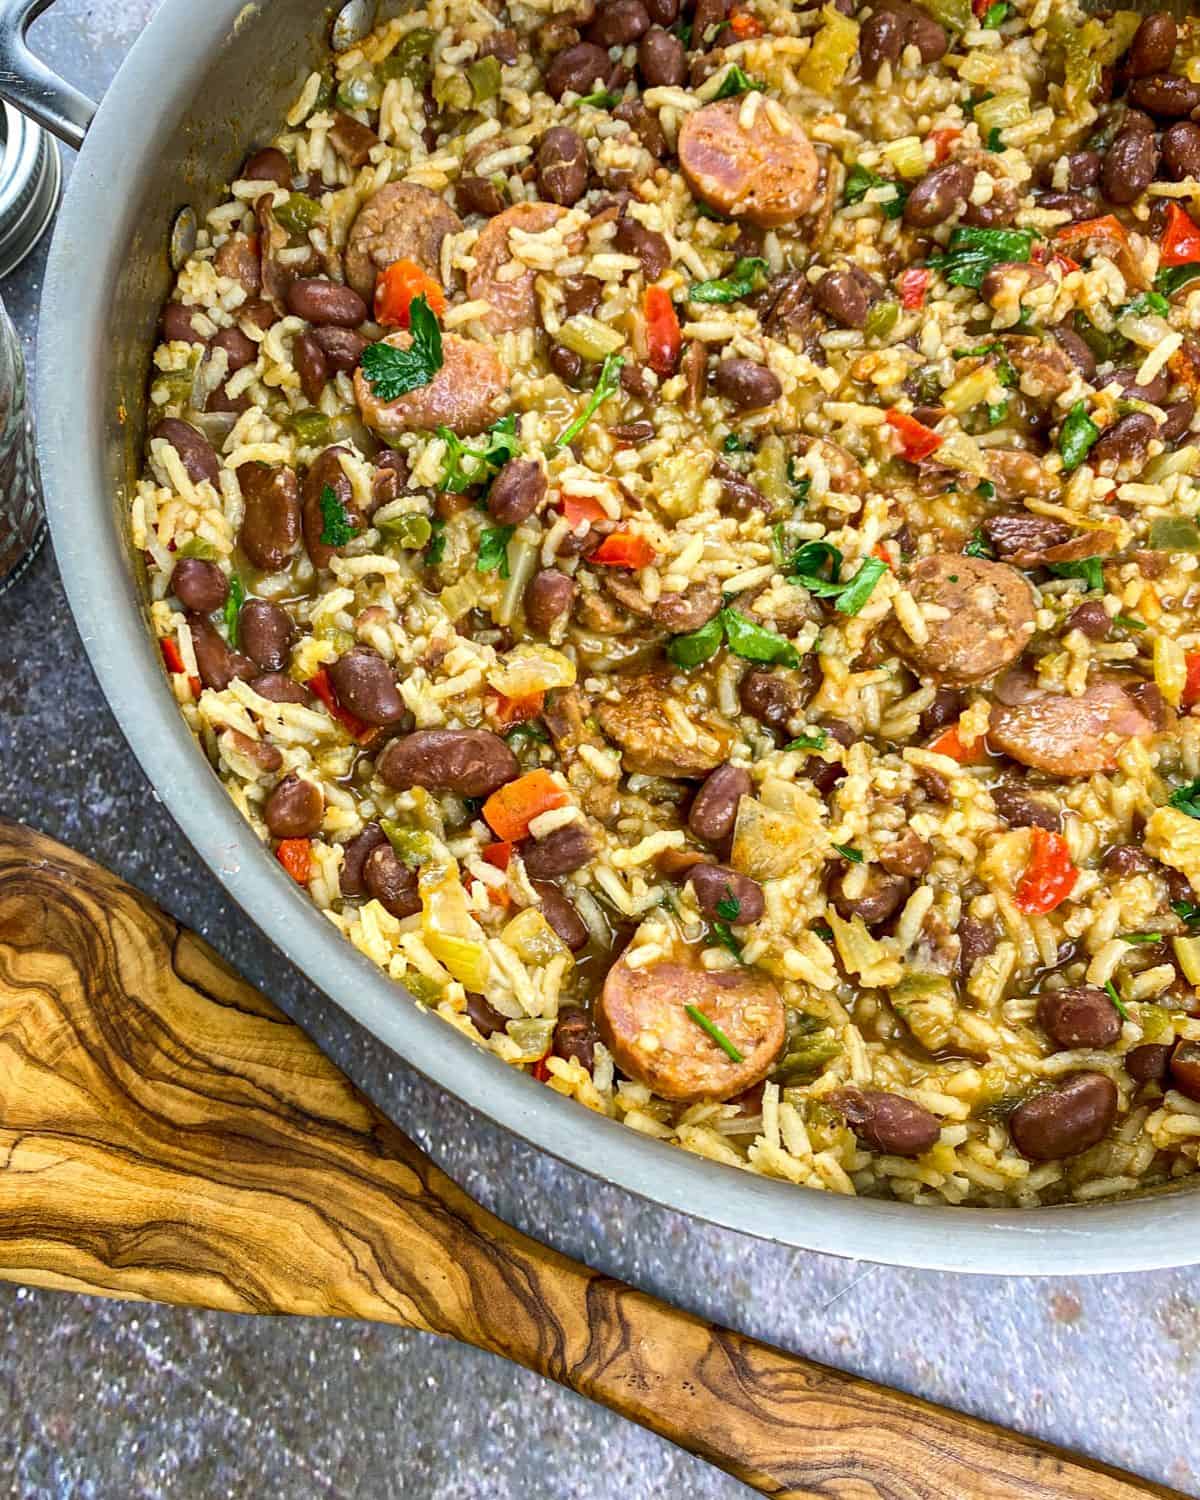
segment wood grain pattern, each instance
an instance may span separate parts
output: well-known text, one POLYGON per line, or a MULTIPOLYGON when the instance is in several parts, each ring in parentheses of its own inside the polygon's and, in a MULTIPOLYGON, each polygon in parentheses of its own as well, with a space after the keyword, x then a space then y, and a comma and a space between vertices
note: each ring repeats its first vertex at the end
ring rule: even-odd
POLYGON ((473 1203, 350 1084, 295 1025, 223 964, 208 946, 113 876, 39 835, 0 821, 0 1277, 38 1285, 251 1313, 349 1316, 400 1324, 453 1337, 512 1359, 617 1410, 771 1495, 844 1500, 1127 1500, 1175 1493, 719 1329, 569 1260, 514 1231, 473 1203))

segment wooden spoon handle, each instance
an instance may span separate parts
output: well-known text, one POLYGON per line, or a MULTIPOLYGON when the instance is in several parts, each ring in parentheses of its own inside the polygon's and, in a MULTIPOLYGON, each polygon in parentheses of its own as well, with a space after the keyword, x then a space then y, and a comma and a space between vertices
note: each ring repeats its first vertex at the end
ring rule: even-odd
POLYGON ((891 1500, 1125 1499, 1174 1493, 989 1425, 818 1365, 711 1325, 581 1266, 516 1232, 472 1202, 350 1084, 295 1025, 228 968, 204 942, 95 864, 28 830, 0 821, 0 1277, 39 1285, 243 1312, 355 1316, 446 1334, 513 1359, 621 1412, 769 1494, 891 1500))

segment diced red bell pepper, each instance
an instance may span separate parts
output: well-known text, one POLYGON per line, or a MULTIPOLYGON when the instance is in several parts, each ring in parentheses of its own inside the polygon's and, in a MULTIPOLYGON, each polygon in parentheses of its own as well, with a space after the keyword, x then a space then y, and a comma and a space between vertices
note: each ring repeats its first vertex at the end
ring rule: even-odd
POLYGON ((608 519, 607 513, 601 503, 593 497, 563 494, 560 505, 561 511, 573 530, 585 523, 590 524, 608 519))
POLYGON ((546 1060, 549 1054, 547 1054, 535 1062, 532 1067, 532 1076, 539 1082, 546 1082, 551 1075, 546 1060))
POLYGON ((754 16, 744 11, 734 11, 729 18, 730 29, 739 40, 756 38, 764 35, 764 28, 761 22, 754 16))
POLYGON ((652 286, 645 291, 643 302, 648 364, 661 378, 674 374, 678 364, 682 347, 682 336, 677 315, 669 294, 662 287, 652 286))
POLYGON ((980 765, 986 763, 989 758, 985 736, 979 736, 969 743, 965 743, 960 735, 958 725, 954 724, 945 729, 927 748, 932 752, 949 757, 963 765, 980 765))
POLYGON ((1160 245, 1160 264, 1168 267, 1189 263, 1200 260, 1200 227, 1177 202, 1171 202, 1168 207, 1166 225, 1160 245))
POLYGON ((311 841, 307 838, 296 837, 281 840, 275 851, 278 860, 290 876, 300 885, 308 885, 311 875, 311 841))
POLYGON ((990 7, 992 0, 972 0, 972 12, 976 19, 982 20, 990 7))
POLYGON ((1186 653, 1185 659, 1187 672, 1185 685, 1181 697, 1182 707, 1189 708, 1200 702, 1200 652, 1186 653))
POLYGON ((493 717, 501 728, 508 728, 515 724, 537 717, 542 713, 545 702, 545 693, 541 691, 518 698, 511 698, 494 691, 489 694, 489 706, 493 717))
POLYGON ((956 128, 944 128, 930 133, 929 139, 934 144, 934 165, 940 165, 948 159, 952 145, 962 134, 961 130, 956 128))
POLYGON ((1073 247, 1074 255, 1084 257, 1100 248, 1106 249, 1121 271, 1128 285, 1143 288, 1146 284, 1145 273, 1138 259, 1133 253, 1125 228, 1113 214, 1105 215, 1065 226, 1055 233, 1055 247, 1060 252, 1066 247, 1073 247))
MULTIPOLYGON (((173 675, 185 672, 185 666, 176 641, 170 637, 160 638, 160 649, 169 672, 173 675)), ((194 675, 189 675, 188 682, 193 698, 198 699, 202 690, 202 684, 200 678, 194 675)))
POLYGON ((643 537, 630 531, 613 531, 589 557, 588 561, 594 564, 639 570, 651 564, 655 556, 653 546, 643 537))
POLYGON ((484 847, 480 853, 483 860, 498 869, 504 871, 508 868, 514 846, 511 841, 499 841, 484 847))
POLYGON ((1029 861, 1013 895, 1017 908, 1028 914, 1045 914, 1055 909, 1069 897, 1078 879, 1079 871, 1072 863, 1067 842, 1060 834, 1035 826, 1030 829, 1031 847, 1029 861))
POLYGON ((943 437, 910 415, 891 408, 885 415, 885 420, 899 435, 902 455, 910 462, 918 463, 927 458, 943 443, 943 437))
POLYGON ((543 813, 567 805, 571 798, 547 771, 539 769, 527 773, 501 787, 487 798, 482 810, 487 823, 502 841, 514 842, 528 835, 530 823, 543 813))
POLYGON ((418 296, 424 295, 431 310, 439 319, 445 314, 446 298, 442 287, 417 262, 410 259, 401 259, 394 262, 378 275, 375 293, 375 311, 377 320, 384 326, 406 329, 410 327, 410 309, 412 301, 418 296))
POLYGON ((898 282, 902 306, 909 311, 922 308, 931 278, 931 272, 924 268, 909 268, 902 273, 898 282))
POLYGON ((368 745, 382 733, 380 728, 366 723, 338 703, 327 670, 322 667, 307 683, 308 687, 325 705, 331 716, 361 745, 368 745))

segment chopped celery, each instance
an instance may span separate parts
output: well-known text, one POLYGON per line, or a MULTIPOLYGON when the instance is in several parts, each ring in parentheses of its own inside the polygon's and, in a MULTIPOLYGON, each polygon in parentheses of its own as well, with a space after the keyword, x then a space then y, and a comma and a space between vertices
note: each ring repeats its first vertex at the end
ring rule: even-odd
POLYGON ((431 52, 436 39, 435 31, 424 28, 418 28, 406 33, 393 52, 380 66, 380 74, 386 82, 399 78, 408 78, 418 90, 424 89, 432 75, 431 52))
POLYGON ((1200 552, 1200 531, 1194 521, 1184 517, 1160 517, 1151 523, 1149 538, 1150 549, 1174 552, 1200 552))
POLYGON ((889 299, 876 302, 869 310, 864 329, 867 338, 883 339, 892 333, 898 321, 900 309, 898 302, 889 299))
POLYGON ((815 34, 809 51, 797 67, 797 74, 802 84, 820 94, 828 96, 843 82, 856 55, 858 48, 859 28, 857 23, 843 15, 833 4, 826 4, 822 11, 823 23, 815 34))
POLYGON ((474 102, 477 106, 498 96, 501 84, 501 65, 499 59, 492 54, 468 64, 466 71, 471 86, 474 102))

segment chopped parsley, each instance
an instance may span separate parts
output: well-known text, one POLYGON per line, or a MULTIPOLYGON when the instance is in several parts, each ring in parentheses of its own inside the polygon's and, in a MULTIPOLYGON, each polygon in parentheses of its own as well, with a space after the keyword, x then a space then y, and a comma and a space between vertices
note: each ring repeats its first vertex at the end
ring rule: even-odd
POLYGON ((1085 404, 1081 399, 1073 406, 1062 424, 1058 441, 1058 447, 1063 459, 1063 472, 1071 472, 1082 464, 1091 448, 1099 438, 1100 430, 1088 415, 1085 404))
POLYGON ((506 580, 509 576, 507 553, 508 545, 516 529, 515 525, 505 525, 485 528, 481 535, 476 563, 476 571, 483 573, 491 572, 499 569, 499 577, 506 580))
POLYGON ((758 624, 731 607, 726 607, 696 631, 674 637, 666 648, 666 655, 676 665, 688 670, 707 662, 726 641, 731 651, 744 659, 765 663, 795 666, 799 659, 796 649, 789 640, 766 627, 758 624))
POLYGON ((1161 941, 1163 934, 1159 932, 1132 932, 1119 935, 1121 940, 1130 945, 1147 945, 1161 941))
POLYGON ((748 442, 736 433, 730 432, 723 441, 722 450, 727 454, 735 454, 747 451, 750 446, 748 442))
POLYGON ((1001 128, 997 126, 991 128, 988 133, 986 140, 986 147, 989 152, 994 153, 1000 153, 1005 149, 1001 139, 1001 128))
POLYGON ((439 517, 431 519, 432 536, 424 551, 424 561, 427 566, 437 566, 444 560, 446 545, 445 520, 439 517))
POLYGON ((1098 591, 1104 588, 1102 560, 1098 557, 1051 565, 1047 569, 1053 576, 1065 579, 1080 579, 1084 581, 1086 591, 1098 591))
POLYGON ((199 559, 209 561, 218 561, 221 555, 216 547, 205 539, 198 536, 194 536, 178 548, 175 554, 176 559, 199 559))
POLYGON ((997 403, 989 403, 986 407, 987 418, 989 427, 999 426, 1006 418, 1008 414, 1008 401, 1002 401, 997 403))
POLYGON ((438 434, 447 445, 447 453, 439 487, 452 493, 462 493, 473 486, 488 483, 507 462, 521 451, 521 444, 516 432, 516 415, 510 414, 493 425, 484 435, 485 441, 482 447, 471 447, 446 427, 438 427, 438 434))
POLYGON ((1200 904, 1186 900, 1179 900, 1170 902, 1172 911, 1191 929, 1195 929, 1200 923, 1200 904))
POLYGON ((737 63, 732 63, 725 74, 719 87, 713 97, 713 102, 739 96, 749 91, 765 91, 766 84, 747 75, 737 63))
POLYGON ((947 252, 928 257, 927 265, 940 271, 951 285, 968 287, 978 290, 988 270, 1002 262, 1028 263, 1031 257, 1034 234, 1030 230, 988 229, 960 226, 953 231, 947 252))
POLYGON ((693 26, 690 21, 679 20, 670 29, 671 33, 679 38, 683 43, 685 49, 690 47, 693 26))
POLYGON ((1142 293, 1116 310, 1116 318, 1120 318, 1129 315, 1137 316, 1148 312, 1152 312, 1161 316, 1166 316, 1170 310, 1169 300, 1158 292, 1150 291, 1142 293))
POLYGON ((1139 632, 1148 629, 1146 622, 1135 617, 1118 614, 1113 617, 1112 623, 1122 628, 1139 632))
POLYGON ((799 735, 783 747, 785 751, 808 750, 820 751, 824 749, 828 741, 828 735, 823 729, 812 732, 799 735))
POLYGON ((239 649, 239 616, 245 597, 245 590, 239 575, 235 572, 230 576, 228 596, 224 608, 223 615, 229 646, 235 650, 239 649))
POLYGON ((550 737, 546 729, 537 720, 532 719, 522 721, 516 724, 504 734, 503 738, 511 745, 516 741, 523 739, 531 740, 541 744, 546 744, 550 743, 550 737))
POLYGON ((322 489, 319 502, 323 525, 319 540, 324 545, 337 548, 346 545, 356 535, 356 529, 352 523, 346 509, 331 486, 327 485, 322 489))
POLYGON ((1190 817, 1200 819, 1200 780, 1196 780, 1176 788, 1171 794, 1168 800, 1170 806, 1184 813, 1190 817))
POLYGON ((852 846, 844 845, 833 843, 832 847, 844 858, 848 861, 856 864, 860 864, 864 862, 864 856, 862 852, 852 846))
POLYGON ((977 528, 964 548, 964 554, 968 556, 987 559, 994 559, 994 552, 990 544, 987 540, 981 528, 977 528))
POLYGON ((716 916, 726 923, 736 923, 740 915, 741 909, 741 902, 733 893, 732 888, 728 883, 725 888, 725 894, 715 905, 716 916))
POLYGON ((623 357, 617 354, 610 354, 605 358, 597 384, 582 410, 554 441, 549 450, 551 454, 569 445, 587 425, 601 405, 618 390, 621 369, 624 363, 623 357))
POLYGON ((844 202, 848 204, 859 203, 872 188, 890 186, 895 188, 895 197, 879 204, 888 219, 898 219, 903 212, 908 193, 902 185, 879 175, 857 163, 848 170, 844 187, 844 202))
POLYGON ((693 283, 687 290, 688 301, 705 304, 725 304, 744 298, 763 288, 767 279, 767 262, 760 257, 741 257, 736 262, 729 276, 693 283))
POLYGON ((982 480, 976 487, 976 493, 985 498, 992 498, 995 494, 995 486, 990 480, 982 480))
POLYGON ((444 365, 441 330, 425 296, 420 294, 410 304, 410 324, 411 342, 407 348, 399 348, 386 342, 369 345, 361 356, 360 365, 367 382, 376 398, 384 402, 393 402, 412 391, 428 385, 444 365))
POLYGON ((1123 1020, 1127 1021, 1131 1018, 1112 980, 1105 982, 1104 988, 1114 1006, 1123 1020))
POLYGON ((600 109, 610 110, 619 103, 619 95, 606 90, 600 90, 580 97, 577 102, 579 106, 588 106, 600 109))
POLYGON ((675 636, 666 647, 667 657, 677 666, 689 670, 709 660, 720 648, 724 639, 724 623, 719 612, 711 620, 694 632, 675 636))
POLYGON ((842 553, 835 547, 825 542, 810 542, 802 545, 794 555, 790 567, 789 581, 798 584, 819 597, 833 598, 836 611, 849 616, 857 615, 869 600, 879 579, 888 571, 888 565, 876 556, 864 559, 854 577, 848 581, 841 580, 842 553), (830 561, 830 578, 822 577, 825 560, 830 561))
POLYGON ((1200 276, 1200 262, 1189 262, 1178 266, 1166 267, 1160 270, 1155 277, 1154 288, 1157 292, 1169 297, 1186 284, 1200 276))
MULTIPOLYGON (((684 1007, 688 1017, 710 1037, 733 1062, 740 1063, 744 1061, 743 1055, 719 1027, 696 1006, 689 1004, 684 1007)), ((722 941, 724 946, 734 943, 739 958, 741 949, 732 935, 728 933, 729 943, 722 941)), ((714 923, 714 929, 721 925, 714 923)))
POLYGON ((841 550, 831 543, 820 541, 809 541, 801 545, 792 557, 789 569, 795 580, 809 587, 808 580, 818 581, 822 579, 825 564, 829 563, 829 578, 835 584, 839 582, 843 557, 841 550))
POLYGON ((1006 0, 996 0, 996 3, 990 4, 983 17, 982 24, 982 29, 999 29, 1008 17, 1011 9, 1006 0))

